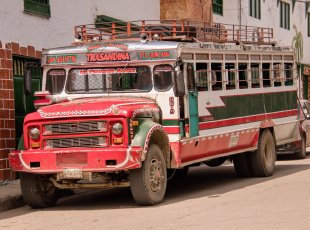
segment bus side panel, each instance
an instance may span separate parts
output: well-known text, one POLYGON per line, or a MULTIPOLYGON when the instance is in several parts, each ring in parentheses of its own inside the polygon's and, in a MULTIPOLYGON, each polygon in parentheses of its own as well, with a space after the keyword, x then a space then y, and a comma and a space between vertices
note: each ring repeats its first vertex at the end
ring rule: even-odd
POLYGON ((250 129, 225 133, 192 139, 191 140, 181 141, 180 148, 180 155, 182 164, 185 164, 186 162, 202 160, 203 161, 204 159, 213 158, 218 155, 228 155, 239 152, 245 150, 252 150, 256 149, 258 141, 259 133, 259 129, 257 128, 250 129))

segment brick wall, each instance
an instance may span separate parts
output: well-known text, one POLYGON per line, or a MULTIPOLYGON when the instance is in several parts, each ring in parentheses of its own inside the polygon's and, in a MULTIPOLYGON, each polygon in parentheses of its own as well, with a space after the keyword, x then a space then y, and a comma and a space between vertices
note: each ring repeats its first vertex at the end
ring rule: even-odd
POLYGON ((15 173, 10 170, 8 159, 8 155, 11 150, 15 149, 15 111, 14 94, 13 71, 13 55, 18 55, 28 57, 37 58, 41 58, 41 51, 36 51, 34 47, 32 46, 23 47, 18 44, 13 42, 4 44, 0 40, 0 180, 13 179, 15 178, 15 173))

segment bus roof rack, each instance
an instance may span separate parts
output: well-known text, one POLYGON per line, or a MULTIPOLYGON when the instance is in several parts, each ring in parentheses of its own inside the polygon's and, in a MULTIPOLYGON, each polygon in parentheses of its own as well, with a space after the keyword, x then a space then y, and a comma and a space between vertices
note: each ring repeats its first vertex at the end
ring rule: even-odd
POLYGON ((273 29, 260 27, 228 24, 212 23, 202 21, 182 20, 174 20, 142 20, 125 22, 121 21, 117 21, 82 25, 75 26, 75 44, 79 44, 112 40, 141 40, 146 39, 153 40, 176 41, 186 41, 191 42, 195 41, 204 42, 229 43, 244 44, 272 45, 276 44, 273 40, 273 29))

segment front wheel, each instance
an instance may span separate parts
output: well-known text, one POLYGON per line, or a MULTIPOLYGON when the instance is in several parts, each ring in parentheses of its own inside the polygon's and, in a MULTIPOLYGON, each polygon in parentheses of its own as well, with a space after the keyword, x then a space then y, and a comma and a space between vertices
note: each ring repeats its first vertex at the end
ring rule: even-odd
POLYGON ((48 178, 48 176, 46 175, 42 175, 25 173, 21 173, 20 178, 20 184, 23 197, 24 200, 30 207, 35 208, 44 208, 52 206, 57 202, 59 195, 59 191, 48 178))
POLYGON ((164 198, 167 184, 167 175, 166 164, 165 159, 161 150, 157 145, 151 144, 148 150, 145 161, 143 162, 142 167, 138 169, 130 170, 129 175, 130 186, 133 197, 136 202, 141 205, 155 205, 161 203, 164 198))

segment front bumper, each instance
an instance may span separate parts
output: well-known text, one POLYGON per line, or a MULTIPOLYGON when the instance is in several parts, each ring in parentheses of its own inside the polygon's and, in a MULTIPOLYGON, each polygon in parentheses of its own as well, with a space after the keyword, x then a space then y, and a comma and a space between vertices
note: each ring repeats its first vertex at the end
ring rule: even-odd
POLYGON ((133 169, 141 167, 142 148, 137 146, 133 147, 129 146, 128 148, 113 148, 97 149, 99 148, 81 149, 76 148, 56 150, 32 150, 12 151, 9 155, 9 160, 11 168, 15 171, 42 174, 49 174, 62 172, 66 169, 75 168, 80 169, 84 172, 113 172, 133 169))

